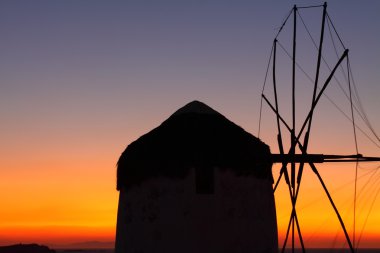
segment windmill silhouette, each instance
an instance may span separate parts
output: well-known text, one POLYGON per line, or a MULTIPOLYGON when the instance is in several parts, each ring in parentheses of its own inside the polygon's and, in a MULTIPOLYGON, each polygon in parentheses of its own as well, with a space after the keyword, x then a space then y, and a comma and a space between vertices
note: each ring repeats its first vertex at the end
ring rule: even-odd
MULTIPOLYGON (((351 79, 351 72, 348 55, 349 50, 345 48, 327 12, 327 4, 312 6, 294 6, 286 17, 274 39, 263 87, 261 105, 264 100, 276 116, 277 132, 277 138, 279 154, 272 154, 272 162, 282 164, 279 176, 274 187, 275 192, 281 179, 284 178, 288 189, 292 205, 292 208, 284 242, 282 246, 282 252, 284 252, 291 234, 291 244, 292 252, 294 252, 295 244, 296 232, 303 252, 305 252, 305 247, 297 214, 296 206, 305 165, 309 165, 315 175, 322 186, 337 217, 346 239, 349 248, 351 252, 355 252, 355 237, 352 242, 343 220, 332 198, 328 189, 315 164, 318 163, 328 163, 380 161, 380 157, 367 157, 360 154, 357 147, 356 134, 357 127, 355 123, 354 112, 357 108, 353 104, 353 99, 351 79), (352 155, 336 155, 310 154, 308 150, 312 123, 315 110, 331 81, 335 76, 337 69, 341 67, 344 62, 346 62, 347 72, 348 92, 345 96, 349 99, 351 116, 349 117, 352 122, 355 139, 356 154, 352 155), (313 82, 313 88, 311 104, 310 108, 301 124, 299 129, 296 129, 296 68, 300 69, 306 76, 307 74, 297 62, 296 54, 297 50, 296 44, 297 38, 297 18, 301 20, 307 31, 317 50, 317 60, 315 78, 313 79, 308 76, 309 80, 313 82), (279 108, 279 98, 278 94, 276 61, 278 44, 291 60, 291 121, 289 124, 286 120, 280 113, 279 108), (326 23, 328 26, 330 33, 334 32, 343 48, 343 52, 339 56, 334 43, 334 48, 338 58, 333 68, 329 68, 330 72, 325 80, 321 81, 320 75, 322 62, 326 63, 322 53, 323 51, 326 23), (300 9, 309 9, 312 8, 323 8, 321 30, 319 40, 319 45, 314 41, 299 12, 300 9), (288 52, 279 40, 279 36, 291 17, 293 18, 292 35, 292 53, 288 52), (272 101, 264 94, 266 81, 270 67, 272 61, 273 97, 272 101), (289 141, 289 151, 285 150, 282 131, 284 127, 290 136, 289 141)), ((262 105, 260 110, 259 137, 261 123, 262 105)), ((380 140, 370 125, 369 128, 378 140, 380 140)))

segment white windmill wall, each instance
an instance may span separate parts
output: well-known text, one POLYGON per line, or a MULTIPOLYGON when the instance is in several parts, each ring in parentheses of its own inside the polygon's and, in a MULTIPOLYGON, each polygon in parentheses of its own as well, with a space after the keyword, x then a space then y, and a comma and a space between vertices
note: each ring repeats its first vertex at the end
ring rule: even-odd
POLYGON ((120 189, 115 253, 150 253, 154 252, 177 253, 217 253, 278 252, 276 214, 272 183, 268 180, 258 179, 252 176, 242 177, 237 177, 229 170, 222 171, 215 168, 215 190, 213 194, 197 194, 195 187, 195 172, 193 168, 185 179, 156 178, 147 180, 140 185, 134 186, 129 189, 120 189))

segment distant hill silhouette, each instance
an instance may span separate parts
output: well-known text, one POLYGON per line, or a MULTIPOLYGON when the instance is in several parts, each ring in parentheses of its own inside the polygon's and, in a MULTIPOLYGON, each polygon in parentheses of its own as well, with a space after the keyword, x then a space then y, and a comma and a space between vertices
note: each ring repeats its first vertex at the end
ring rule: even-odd
POLYGON ((18 244, 16 245, 4 246, 0 246, 0 253, 55 253, 56 251, 51 249, 46 246, 35 244, 18 244))
POLYGON ((111 241, 107 242, 97 241, 88 241, 84 242, 80 242, 67 244, 61 245, 52 245, 52 247, 59 249, 64 249, 62 248, 69 249, 113 249, 115 244, 115 242, 111 241))

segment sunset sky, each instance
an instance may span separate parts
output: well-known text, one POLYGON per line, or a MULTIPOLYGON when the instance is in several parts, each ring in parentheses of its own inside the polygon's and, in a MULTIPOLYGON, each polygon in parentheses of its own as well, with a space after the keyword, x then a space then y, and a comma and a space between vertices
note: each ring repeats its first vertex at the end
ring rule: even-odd
MULTIPOLYGON (((166 0, 131 0, 127 1, 69 0, 60 1, 40 0, 1 0, 0 8, 0 245, 34 242, 55 245, 86 241, 114 241, 118 198, 116 187, 116 163, 122 151, 134 140, 157 126, 178 108, 195 99, 206 103, 257 137, 261 92, 272 43, 282 22, 294 4, 305 5, 323 4, 323 1, 290 1, 208 0, 204 1, 166 0)), ((375 131, 380 132, 379 102, 380 88, 380 1, 335 1, 328 2, 328 12, 345 45, 350 51, 350 61, 359 95, 375 131)), ((338 222, 316 178, 307 166, 297 207, 306 247, 345 247, 338 222)), ((362 232, 359 247, 380 247, 380 179, 379 162, 359 166, 356 235, 357 240, 362 232)), ((314 118, 309 151, 319 153, 355 154, 352 125, 329 101, 323 98, 314 118)), ((318 167, 346 223, 351 235, 353 231, 353 204, 355 164, 324 165, 318 167)), ((275 194, 280 243, 284 235, 290 212, 290 204, 284 181, 275 194)), ((268 107, 264 106, 260 138, 271 147, 272 152, 277 153, 275 117, 268 107)), ((297 120, 298 129, 310 104, 311 87, 299 70, 297 110, 301 115, 297 120)), ((318 28, 311 33, 318 39, 322 8, 302 10, 301 14, 310 28, 318 28)), ((316 52, 300 46, 299 61, 314 79, 315 74, 316 52)), ((380 156, 380 148, 358 131, 359 152, 371 156, 380 156)), ((349 106, 333 84, 326 90, 331 98, 349 114, 349 106)), ((285 83, 278 82, 284 115, 291 108, 286 98, 291 88, 285 83)), ((285 55, 280 61, 279 72, 286 76, 291 66, 285 55)), ((283 45, 288 46, 289 29, 284 29, 283 45)), ((371 133, 359 119, 357 124, 367 133, 371 133)), ((270 74, 265 92, 271 94, 270 74)), ((274 167, 273 176, 278 177, 278 167, 274 167)))

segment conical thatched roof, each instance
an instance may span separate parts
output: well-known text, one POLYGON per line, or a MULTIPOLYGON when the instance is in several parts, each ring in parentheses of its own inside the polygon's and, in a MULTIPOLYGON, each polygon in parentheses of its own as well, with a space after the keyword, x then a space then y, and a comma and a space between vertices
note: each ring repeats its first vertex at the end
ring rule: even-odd
POLYGON ((158 127, 154 129, 129 145, 119 159, 117 169, 117 189, 119 190, 123 187, 129 187, 134 184, 138 184, 147 179, 160 176, 173 177, 186 177, 189 168, 195 167, 200 168, 209 166, 232 170, 238 175, 254 176, 265 179, 272 180, 271 165, 269 161, 270 151, 268 146, 255 137, 208 106, 198 101, 193 101, 178 110, 158 127))

